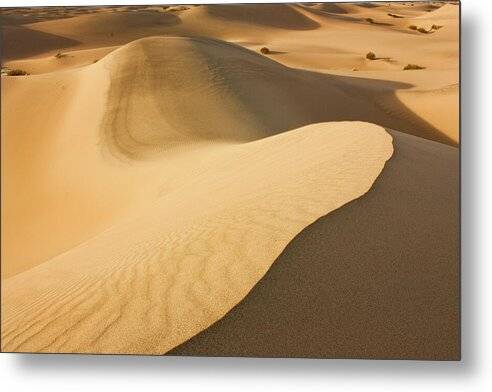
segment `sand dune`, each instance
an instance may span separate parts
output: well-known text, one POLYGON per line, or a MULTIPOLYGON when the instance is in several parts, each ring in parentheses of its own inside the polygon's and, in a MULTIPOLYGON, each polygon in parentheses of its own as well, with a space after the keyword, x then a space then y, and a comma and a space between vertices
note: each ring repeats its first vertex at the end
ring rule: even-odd
POLYGON ((76 68, 92 64, 98 61, 104 57, 109 53, 119 48, 119 45, 114 46, 104 46, 99 48, 75 50, 56 51, 62 55, 58 57, 51 55, 47 57, 22 59, 9 61, 8 64, 11 69, 20 69, 24 70, 30 74, 41 74, 76 68))
MULTIPOLYGON (((192 336, 221 317, 245 296, 291 239, 310 222, 366 192, 392 153, 391 138, 382 128, 364 123, 326 123, 306 127, 250 143, 227 145, 214 151, 213 167, 197 175, 186 184, 163 194, 137 217, 109 228, 94 238, 53 259, 3 282, 1 299, 8 299, 2 306, 2 349, 8 351, 151 353, 163 353, 192 336)), ((167 183, 167 175, 161 174, 160 183, 167 183)), ((190 159, 200 159, 200 152, 196 151, 190 159)))
POLYGON ((74 37, 81 39, 89 40, 99 36, 109 39, 116 35, 134 33, 144 35, 147 30, 151 30, 156 27, 165 26, 171 26, 176 24, 180 21, 178 16, 172 13, 147 12, 143 11, 138 13, 130 12, 126 12, 98 13, 86 15, 82 15, 70 18, 39 22, 27 26, 38 31, 46 31, 68 37, 74 37))
POLYGON ((362 197, 321 218, 306 228, 291 241, 266 274, 245 298, 223 318, 201 333, 171 351, 171 355, 192 355, 276 357, 397 358, 459 360, 459 248, 457 239, 459 235, 459 192, 458 179, 459 155, 455 148, 389 130, 393 138, 394 154, 369 192, 362 197))
POLYGON ((398 91, 396 97, 409 109, 414 112, 418 112, 420 117, 436 128, 443 130, 443 133, 455 143, 459 143, 459 110, 452 110, 457 108, 457 102, 459 98, 459 88, 458 83, 438 89, 428 90, 422 90, 398 91))
POLYGON ((147 38, 114 51, 95 64, 75 70, 22 78, 7 78, 3 85, 4 105, 2 155, 9 162, 2 169, 4 215, 2 233, 6 246, 2 247, 2 259, 7 261, 3 286, 3 349, 16 351, 164 353, 218 319, 246 295, 289 241, 308 223, 366 192, 391 154, 391 139, 381 127, 364 123, 331 123, 312 125, 275 135, 275 128, 270 133, 260 124, 271 116, 277 122, 281 118, 263 113, 282 100, 278 90, 255 106, 252 99, 235 101, 234 96, 245 91, 245 82, 265 83, 275 75, 291 84, 291 70, 264 57, 234 45, 208 39, 174 38, 147 38), (39 105, 25 103, 49 90, 51 99, 39 105), (149 303, 149 298, 166 299, 168 311, 149 303), (193 100, 193 93, 209 94, 205 104, 193 100), (191 75, 182 69, 208 69, 214 72, 191 75), (21 102, 30 110, 26 113, 14 110, 21 102), (193 117, 193 107, 202 106, 201 116, 193 117), (177 63, 172 53, 186 53, 177 63), (189 114, 188 120, 179 122, 177 117, 189 114), (155 276, 157 280, 145 282, 144 276, 155 276), (30 126, 34 120, 39 125, 34 132, 30 126), (143 79, 134 78, 138 69, 143 79), (33 303, 41 311, 32 312, 33 303), (166 104, 155 108, 156 101, 166 104))
POLYGON ((233 22, 245 23, 251 25, 261 25, 271 27, 293 30, 305 30, 314 29, 321 26, 320 25, 298 11, 296 5, 284 4, 261 4, 253 5, 243 4, 239 6, 235 5, 209 5, 200 7, 207 14, 213 17, 226 19, 228 23, 233 22))
MULTIPOLYGON (((152 159, 171 155, 179 157, 179 163, 165 165, 173 174, 166 189, 172 189, 188 180, 194 167, 180 153, 191 153, 201 145, 249 142, 317 122, 351 120, 364 120, 446 142, 454 141, 405 107, 413 105, 430 114, 429 121, 437 118, 418 93, 404 95, 405 106, 391 93, 392 83, 327 75, 288 68, 268 58, 226 42, 202 38, 151 37, 136 41, 112 52, 95 64, 66 72, 6 79, 2 86, 2 105, 3 153, 8 163, 4 165, 6 219, 5 238, 10 245, 4 249, 4 258, 12 261, 3 268, 3 276, 11 276, 49 259, 92 237, 136 206, 158 191, 148 185, 162 168, 152 163, 152 159), (117 164, 107 164, 114 157, 120 160, 137 159, 143 163, 130 172, 123 171, 117 164), (40 105, 32 100, 50 90, 50 96, 40 105), (85 190, 78 180, 96 172, 83 181, 92 185, 85 190), (61 191, 47 193, 50 186, 61 191), (86 163, 82 169, 76 156, 86 163), (93 147, 99 145, 104 155, 93 147), (27 237, 32 246, 26 248, 27 237)), ((434 125, 457 129, 451 118, 443 115, 434 125)), ((204 166, 213 154, 211 149, 202 159, 204 166)), ((434 100, 434 94, 423 95, 434 100)), ((454 94, 447 103, 452 104, 454 94)))
POLYGON ((33 30, 29 28, 21 26, 2 26, 1 32, 2 46, 1 57, 2 55, 2 61, 20 57, 31 56, 55 50, 59 48, 69 48, 77 45, 79 42, 72 39, 40 31, 33 30))
POLYGON ((368 357, 457 357, 456 221, 458 120, 458 7, 375 3, 369 4, 149 6, 9 10, 2 17, 2 68, 24 70, 30 75, 1 77, 2 174, 2 351, 124 353, 162 354, 180 345, 173 353, 232 355, 360 356, 361 345, 368 357), (316 282, 292 280, 291 271, 299 278, 307 260, 306 277, 324 277, 316 282), (443 27, 425 34, 408 29, 410 23, 430 29, 433 23, 443 27), (415 292, 402 291, 383 280, 415 285, 415 292), (433 296, 445 310, 441 311, 420 300, 433 296), (380 307, 360 307, 384 294, 380 307), (422 71, 403 71, 408 63, 423 65, 422 71), (305 335, 307 319, 317 343, 305 335), (266 323, 275 336, 259 333, 266 323), (279 298, 289 280, 297 282, 279 298), (369 50, 377 54, 375 61, 365 58, 369 50), (259 297, 265 306, 253 313, 259 297), (366 278, 381 285, 375 292, 366 278), (321 305, 313 295, 322 291, 321 305), (353 248, 360 243, 366 247, 364 252, 353 248), (358 286, 351 297, 343 294, 358 286), (410 311, 402 317, 401 305, 410 311))
MULTIPOLYGON (((315 113, 314 122, 337 120, 363 120, 453 145, 457 143, 456 126, 449 128, 449 122, 431 119, 425 105, 407 103, 406 90, 441 92, 458 81, 458 5, 446 4, 441 7, 424 4, 407 5, 398 3, 375 3, 369 7, 358 4, 342 3, 318 5, 290 5, 206 6, 190 7, 177 12, 156 8, 124 8, 117 12, 109 10, 95 10, 88 14, 75 13, 73 17, 55 19, 47 16, 47 20, 20 26, 7 26, 8 41, 17 43, 3 55, 8 68, 19 68, 33 74, 58 71, 87 65, 120 46, 147 36, 199 36, 225 40, 258 52, 263 45, 271 49, 269 57, 277 62, 291 67, 361 79, 360 85, 368 85, 363 79, 391 79, 394 84, 372 82, 370 94, 385 104, 380 108, 371 108, 372 117, 366 117, 365 104, 352 101, 368 90, 356 91, 351 87, 352 94, 337 94, 328 100, 324 97, 346 87, 345 83, 337 83, 336 89, 324 79, 297 75, 293 79, 295 83, 322 84, 318 97, 310 100, 317 108, 305 108, 301 111, 315 113), (37 39, 22 39, 22 30, 51 37, 46 46, 30 44, 37 39), (442 26, 439 30, 424 34, 410 30, 407 26, 414 25, 428 29, 434 24, 442 26), (407 64, 416 64, 426 68, 419 71, 402 71, 407 64), (366 60, 365 54, 369 51, 374 51, 379 58, 375 61, 366 60), (60 50, 65 55, 60 58, 53 57, 60 50), (388 13, 399 14, 403 18, 392 18, 388 13), (368 16, 377 23, 367 23, 368 16), (319 10, 331 8, 332 13, 319 10), (322 107, 323 100, 331 104, 322 107), (326 106, 332 107, 327 113, 326 106)), ((458 110, 458 94, 449 95, 449 89, 442 97, 450 104, 453 112, 458 110)), ((295 128, 312 122, 301 121, 296 113, 297 121, 277 128, 282 130, 295 128)), ((270 93, 265 86, 262 93, 274 97, 286 95, 284 91, 270 93)), ((294 106, 284 102, 284 107, 294 106)))
POLYGON ((349 12, 345 9, 346 5, 345 4, 321 3, 304 3, 303 6, 318 10, 325 12, 337 14, 345 14, 349 12))

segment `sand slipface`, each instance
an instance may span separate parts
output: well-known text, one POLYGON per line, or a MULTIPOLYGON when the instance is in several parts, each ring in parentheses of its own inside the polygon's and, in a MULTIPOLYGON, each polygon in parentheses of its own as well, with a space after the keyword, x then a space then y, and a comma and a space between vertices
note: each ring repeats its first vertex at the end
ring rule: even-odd
POLYGON ((458 360, 460 356, 459 317, 459 195, 458 177, 459 158, 455 148, 390 130, 393 139, 394 153, 369 191, 363 196, 326 215, 307 227, 290 242, 266 274, 243 300, 224 317, 191 339, 170 351, 172 355, 284 357, 412 359, 417 360, 458 360))
POLYGON ((1 85, 2 277, 2 350, 18 352, 226 355, 448 359, 458 359, 457 196, 459 6, 455 5, 376 3, 91 7, 2 9, 2 81, 1 85), (407 64, 419 64, 420 70, 403 71, 407 64), (393 238, 384 247, 371 243, 371 237, 380 242, 393 238), (29 75, 6 76, 14 68, 29 75), (365 58, 368 51, 376 52, 375 60, 365 58), (408 29, 413 24, 426 31, 408 29))

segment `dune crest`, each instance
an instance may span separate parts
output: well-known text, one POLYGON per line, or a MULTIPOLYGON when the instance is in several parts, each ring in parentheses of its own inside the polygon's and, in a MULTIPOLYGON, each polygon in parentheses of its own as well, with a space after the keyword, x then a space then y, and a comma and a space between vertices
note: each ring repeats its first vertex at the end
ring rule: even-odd
POLYGON ((5 280, 2 285, 2 300, 9 298, 2 306, 2 350, 9 351, 122 353, 162 354, 196 334, 223 316, 247 294, 293 237, 314 220, 367 192, 392 154, 391 136, 380 126, 360 122, 315 124, 249 143, 224 145, 215 151, 215 164, 187 184, 160 197, 136 218, 120 223, 77 247, 36 267, 5 280))
POLYGON ((224 5, 205 5, 200 8, 200 12, 213 17, 227 20, 228 22, 243 23, 259 26, 270 27, 293 30, 309 30, 318 28, 320 25, 309 17, 300 12, 296 5, 292 4, 252 4, 230 5, 222 4, 224 5))

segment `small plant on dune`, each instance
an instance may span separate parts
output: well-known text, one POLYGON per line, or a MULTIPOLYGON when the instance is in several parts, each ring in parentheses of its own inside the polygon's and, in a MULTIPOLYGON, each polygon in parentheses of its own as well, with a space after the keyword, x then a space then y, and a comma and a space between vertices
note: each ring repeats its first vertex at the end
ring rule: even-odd
POLYGON ((414 25, 410 25, 409 28, 409 29, 413 30, 417 30, 418 28, 418 27, 414 25))
POLYGON ((421 27, 420 27, 416 30, 421 33, 427 34, 428 32, 425 28, 421 27))
POLYGON ((374 20, 371 18, 365 18, 364 20, 368 22, 369 23, 374 23, 374 20))
POLYGON ((93 63, 95 63, 99 60, 97 59, 95 59, 94 58, 93 63))
POLYGON ((267 55, 265 54, 269 54, 270 53, 270 49, 266 47, 262 47, 260 50, 261 53, 267 55))
POLYGON ((371 52, 369 52, 366 54, 366 58, 370 60, 376 60, 376 58, 377 58, 375 53, 371 52))
POLYGON ((27 75, 29 74, 25 71, 18 69, 14 69, 12 70, 8 70, 7 73, 8 76, 20 76, 27 75))
POLYGON ((424 69, 426 68, 415 64, 409 64, 407 65, 402 69, 405 70, 419 70, 424 69))
POLYGON ((431 30, 438 30, 444 26, 440 25, 433 24, 431 27, 431 30))
POLYGON ((55 58, 59 58, 58 59, 66 56, 66 55, 60 52, 58 52, 55 56, 55 58))
POLYGON ((394 18, 404 18, 403 16, 397 15, 392 13, 388 13, 387 15, 394 18))

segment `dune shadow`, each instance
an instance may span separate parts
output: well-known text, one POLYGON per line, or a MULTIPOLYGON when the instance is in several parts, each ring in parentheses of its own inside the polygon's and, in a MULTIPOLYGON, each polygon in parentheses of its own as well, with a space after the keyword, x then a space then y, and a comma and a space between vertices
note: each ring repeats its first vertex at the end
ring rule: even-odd
POLYGON ((354 4, 360 7, 372 9, 373 8, 377 8, 383 5, 384 4, 375 4, 371 2, 355 2, 354 4))
POLYGON ((170 351, 167 355, 341 358, 439 360, 460 360, 459 323, 459 181, 458 150, 392 131, 394 154, 368 193, 321 218, 307 227, 290 242, 265 275, 243 300, 218 321, 189 340, 170 351), (433 211, 431 220, 427 211, 433 211), (417 198, 414 189, 419 189, 417 198))
POLYGON ((240 4, 216 4, 206 6, 207 12, 211 15, 232 22, 246 22, 254 24, 284 29, 295 30, 311 30, 319 28, 321 25, 317 22, 299 12, 288 4, 240 4))
POLYGON ((51 50, 70 48, 81 43, 76 40, 47 33, 27 28, 23 26, 3 26, 1 30, 2 61, 25 57, 29 57, 47 52, 51 50))
MULTIPOLYGON (((456 142, 411 110, 400 101, 396 95, 397 90, 409 89, 416 86, 408 83, 348 76, 333 75, 299 69, 292 69, 299 79, 308 82, 304 85, 296 86, 300 97, 314 95, 311 116, 303 121, 294 121, 291 128, 276 129, 275 134, 315 122, 340 121, 366 121, 413 135, 453 146, 457 146, 456 142)), ((391 58, 381 58, 385 61, 391 61, 391 58)))

